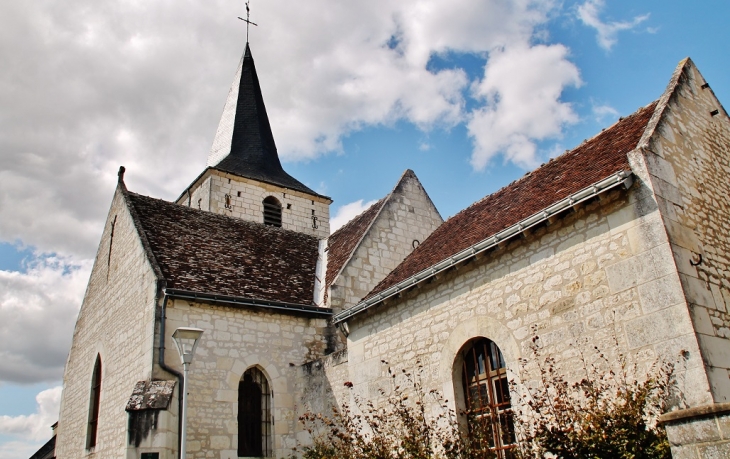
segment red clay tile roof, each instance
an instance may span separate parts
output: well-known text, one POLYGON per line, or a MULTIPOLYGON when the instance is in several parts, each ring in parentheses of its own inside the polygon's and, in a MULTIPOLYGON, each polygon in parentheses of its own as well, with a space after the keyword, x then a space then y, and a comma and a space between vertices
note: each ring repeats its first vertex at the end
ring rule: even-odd
POLYGON ((138 230, 146 236, 151 252, 165 279, 167 288, 302 305, 313 305, 315 270, 318 254, 318 239, 308 235, 203 211, 125 191, 138 230))
POLYGON ((509 185, 475 203, 446 221, 368 294, 367 299, 479 242, 561 200, 621 170, 630 170, 627 154, 635 148, 654 112, 656 101, 621 120, 595 137, 585 142, 576 148, 554 159, 509 185))
POLYGON ((328 288, 333 283, 337 275, 350 257, 364 234, 378 214, 386 199, 387 198, 383 198, 371 206, 365 211, 356 217, 339 229, 329 237, 328 242, 327 269, 325 283, 328 288))

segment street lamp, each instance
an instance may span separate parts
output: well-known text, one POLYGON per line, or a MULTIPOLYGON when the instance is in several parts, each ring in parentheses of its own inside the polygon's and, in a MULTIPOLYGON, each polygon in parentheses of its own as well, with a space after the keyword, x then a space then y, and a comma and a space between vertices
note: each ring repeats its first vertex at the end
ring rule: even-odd
POLYGON ((188 376, 188 370, 191 363, 197 347, 199 343, 199 339, 204 330, 196 328, 184 327, 178 327, 173 334, 172 337, 178 349, 183 367, 184 372, 183 385, 183 403, 181 417, 181 426, 180 459, 185 459, 186 449, 187 392, 188 376))

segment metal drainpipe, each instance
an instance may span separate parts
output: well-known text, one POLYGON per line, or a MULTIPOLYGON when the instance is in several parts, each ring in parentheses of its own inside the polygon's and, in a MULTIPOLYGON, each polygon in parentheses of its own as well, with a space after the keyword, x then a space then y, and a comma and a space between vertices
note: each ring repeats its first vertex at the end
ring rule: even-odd
POLYGON ((185 389, 185 382, 183 374, 173 368, 166 365, 164 357, 165 353, 165 332, 166 310, 167 302, 169 297, 165 292, 161 309, 160 328, 160 336, 158 352, 158 363, 161 368, 166 371, 173 374, 177 377, 179 383, 178 406, 178 453, 181 447, 182 417, 183 392, 185 389))

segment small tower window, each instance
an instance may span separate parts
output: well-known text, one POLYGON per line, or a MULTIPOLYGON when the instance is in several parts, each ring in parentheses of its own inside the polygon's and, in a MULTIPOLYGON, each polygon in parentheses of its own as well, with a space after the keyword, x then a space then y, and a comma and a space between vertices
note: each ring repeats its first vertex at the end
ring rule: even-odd
POLYGON ((101 386, 102 366, 100 356, 97 356, 92 378, 89 415, 87 434, 87 449, 90 449, 96 446, 97 440, 98 423, 101 392, 101 386))
POLYGON ((282 208, 281 203, 271 195, 263 200, 263 216, 264 224, 277 227, 282 227, 282 208))

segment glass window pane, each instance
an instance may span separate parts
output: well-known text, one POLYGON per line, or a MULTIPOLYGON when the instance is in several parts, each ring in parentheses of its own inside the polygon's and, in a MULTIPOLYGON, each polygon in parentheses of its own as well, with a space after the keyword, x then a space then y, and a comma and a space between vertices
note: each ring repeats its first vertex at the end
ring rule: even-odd
POLYGON ((482 338, 474 341, 462 355, 464 360, 462 371, 464 397, 467 409, 472 411, 467 419, 470 431, 493 450, 500 459, 508 458, 514 456, 509 450, 514 448, 515 438, 514 427, 510 404, 509 384, 506 373, 503 369, 505 365, 503 356, 497 345, 490 340, 482 338))

